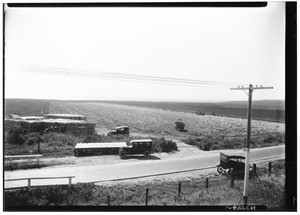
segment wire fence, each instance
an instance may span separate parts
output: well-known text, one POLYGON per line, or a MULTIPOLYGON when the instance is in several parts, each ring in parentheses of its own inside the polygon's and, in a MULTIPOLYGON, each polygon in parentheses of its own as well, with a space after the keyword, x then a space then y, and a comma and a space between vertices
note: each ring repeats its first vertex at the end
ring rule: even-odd
MULTIPOLYGON (((235 175, 231 169, 222 175, 211 174, 211 176, 203 177, 200 179, 195 178, 187 179, 171 182, 159 182, 162 183, 166 183, 160 186, 156 183, 151 182, 147 184, 139 185, 139 189, 133 189, 135 184, 130 183, 133 187, 122 184, 110 184, 108 188, 104 191, 99 192, 97 197, 101 203, 100 205, 111 206, 131 205, 134 197, 134 205, 142 206, 161 205, 172 205, 184 205, 184 201, 197 193, 197 198, 205 198, 211 191, 215 191, 221 185, 226 185, 236 190, 235 186, 240 186, 240 184, 243 179, 243 175, 235 175), (166 197, 169 201, 164 203, 159 201, 161 201, 162 196, 166 197)), ((250 174, 250 179, 266 174, 270 176, 274 173, 274 168, 277 168, 273 161, 264 161, 257 164, 255 163, 252 164, 253 168, 250 174)), ((26 189, 30 192, 34 189, 38 189, 38 187, 32 187, 31 182, 32 179, 36 180, 40 180, 45 178, 26 178, 28 181, 28 186, 26 189)), ((65 177, 69 178, 68 191, 67 190, 68 195, 73 195, 72 187, 74 186, 71 181, 71 177, 65 177)), ((11 179, 5 182, 24 179, 11 179)), ((97 182, 97 185, 104 185, 98 182, 97 182)), ((60 177, 52 177, 54 179, 60 177)))

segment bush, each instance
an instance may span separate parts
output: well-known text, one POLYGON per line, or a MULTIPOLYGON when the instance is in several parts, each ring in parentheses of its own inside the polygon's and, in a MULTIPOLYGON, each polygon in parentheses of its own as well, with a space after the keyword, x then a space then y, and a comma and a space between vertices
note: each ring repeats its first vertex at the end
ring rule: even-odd
POLYGON ((154 139, 153 142, 153 150, 156 152, 170 152, 175 150, 176 152, 178 149, 177 144, 171 140, 166 140, 165 138, 161 138, 159 139, 154 139))
POLYGON ((16 126, 12 126, 8 132, 7 138, 7 142, 13 144, 22 144, 26 141, 25 140, 23 136, 26 132, 21 126, 17 125, 16 126))
POLYGON ((25 140, 25 144, 30 146, 38 143, 42 142, 42 139, 40 134, 35 132, 34 133, 30 133, 26 135, 23 136, 25 140))
POLYGON ((266 143, 271 143, 275 142, 284 143, 285 141, 285 135, 280 133, 270 133, 266 135, 267 136, 263 138, 263 142, 266 143))
POLYGON ((43 135, 43 143, 51 143, 51 145, 62 146, 66 145, 70 145, 71 146, 76 144, 77 143, 82 141, 81 139, 69 134, 67 134, 51 132, 43 135))

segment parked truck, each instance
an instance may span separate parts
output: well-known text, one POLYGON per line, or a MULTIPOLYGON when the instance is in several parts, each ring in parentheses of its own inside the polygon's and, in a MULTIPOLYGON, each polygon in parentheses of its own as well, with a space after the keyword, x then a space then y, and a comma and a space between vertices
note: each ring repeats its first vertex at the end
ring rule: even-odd
POLYGON ((129 135, 129 126, 119 126, 121 127, 117 127, 116 126, 115 131, 112 131, 107 134, 107 136, 118 135, 129 135))
POLYGON ((133 155, 137 155, 142 154, 145 158, 149 158, 151 156, 152 150, 152 140, 150 139, 144 139, 140 140, 132 140, 128 143, 124 142, 116 142, 94 143, 77 143, 74 149, 74 153, 76 157, 78 156, 95 155, 114 154, 119 155, 121 159, 125 159, 130 156, 133 155))

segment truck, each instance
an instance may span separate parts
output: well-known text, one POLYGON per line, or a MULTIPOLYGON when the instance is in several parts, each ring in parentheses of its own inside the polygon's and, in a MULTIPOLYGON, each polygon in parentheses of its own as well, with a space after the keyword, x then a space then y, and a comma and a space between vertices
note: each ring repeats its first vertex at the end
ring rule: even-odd
POLYGON ((112 131, 107 134, 107 136, 118 135, 122 134, 123 135, 129 135, 129 126, 119 126, 121 127, 117 127, 116 126, 115 131, 112 131))
POLYGON ((151 156, 152 150, 152 140, 150 139, 145 139, 141 140, 131 140, 129 144, 126 146, 121 147, 119 150, 119 155, 121 159, 125 159, 129 156, 131 155, 142 154, 145 158, 149 158, 151 156))
POLYGON ((80 156, 93 155, 116 154, 117 156, 118 154, 121 159, 125 159, 131 155, 135 155, 142 154, 145 158, 149 158, 151 156, 152 150, 152 140, 150 139, 142 139, 140 140, 131 140, 129 143, 125 142, 113 142, 91 143, 77 143, 74 149, 75 158, 76 157, 80 156))

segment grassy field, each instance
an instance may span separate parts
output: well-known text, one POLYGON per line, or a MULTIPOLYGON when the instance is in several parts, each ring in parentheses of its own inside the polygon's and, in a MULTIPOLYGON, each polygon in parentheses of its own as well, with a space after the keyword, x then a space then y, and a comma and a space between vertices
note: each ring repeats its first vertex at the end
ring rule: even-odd
MULTIPOLYGON (((82 102, 52 102, 49 111, 52 113, 66 113, 81 114, 87 116, 89 121, 96 123, 96 128, 100 130, 107 128, 112 129, 117 126, 128 125, 132 132, 138 132, 150 134, 165 134, 181 138, 194 137, 201 137, 205 138, 211 136, 222 140, 228 138, 244 138, 246 133, 247 120, 243 119, 206 115, 202 116, 184 112, 140 107, 115 104, 95 102, 96 103, 82 102), (175 130, 175 123, 179 118, 185 123, 187 132, 179 132, 175 130)), ((285 123, 280 123, 252 120, 252 137, 264 138, 271 133, 285 133, 285 123)))
MULTIPOLYGON (((180 111, 190 113, 194 113, 198 111, 201 111, 210 116, 213 113, 220 116, 232 117, 237 118, 241 118, 245 119, 247 116, 247 108, 248 104, 247 101, 218 102, 211 103, 197 102, 167 102, 133 101, 104 101, 107 103, 125 105, 141 107, 146 107, 165 110, 180 111)), ((253 101, 252 108, 252 119, 276 122, 285 122, 285 104, 283 100, 261 100, 259 101, 253 101)))
MULTIPOLYGON (((232 117, 237 118, 241 118, 245 119, 247 116, 247 101, 215 102, 208 103, 206 102, 163 102, 141 101, 71 101, 69 102, 84 103, 103 103, 125 105, 139 107, 145 107, 164 110, 178 111, 190 113, 194 113, 198 111, 201 111, 210 116, 213 113, 220 116, 232 117)), ((15 114, 26 115, 34 115, 38 116, 49 112, 49 108, 54 100, 23 99, 22 99, 5 99, 5 112, 9 114, 11 113, 15 114)), ((285 104, 283 100, 262 100, 258 101, 253 101, 252 108, 252 118, 256 120, 260 120, 276 122, 285 122, 285 104)))
MULTIPOLYGON (((205 189, 205 178, 200 175, 198 177, 176 181, 155 180, 147 181, 115 183, 106 185, 97 186, 91 183, 73 185, 71 189, 66 186, 55 186, 36 188, 29 192, 25 190, 5 191, 5 208, 23 206, 50 206, 49 210, 53 206, 103 206, 107 205, 107 196, 110 196, 110 200, 111 206, 118 206, 145 205, 145 189, 149 188, 149 195, 148 206, 205 206, 228 205, 243 205, 243 181, 239 180, 235 181, 234 187, 230 187, 230 179, 225 176, 215 175, 209 178, 209 188, 205 189), (178 183, 181 182, 181 194, 178 198, 178 183)), ((250 183, 248 204, 253 205, 263 205, 267 207, 267 210, 278 209, 284 209, 285 164, 283 160, 273 163, 273 170, 270 177, 267 172, 267 166, 262 164, 258 164, 258 177, 251 178, 250 183)))

